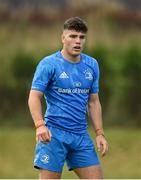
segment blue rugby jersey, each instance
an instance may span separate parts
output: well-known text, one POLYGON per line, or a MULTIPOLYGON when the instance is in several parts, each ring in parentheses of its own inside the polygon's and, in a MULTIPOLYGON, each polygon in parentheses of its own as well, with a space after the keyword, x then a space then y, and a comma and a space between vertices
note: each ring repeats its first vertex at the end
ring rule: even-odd
POLYGON ((36 69, 32 83, 31 89, 43 92, 46 101, 47 107, 45 114, 45 124, 56 127, 72 132, 82 134, 86 133, 87 127, 86 115, 87 107, 88 100, 90 93, 98 93, 99 89, 99 67, 97 61, 93 58, 85 54, 81 53, 80 56, 80 61, 75 63, 69 61, 64 59, 60 51, 46 57, 42 60, 41 60, 36 69))

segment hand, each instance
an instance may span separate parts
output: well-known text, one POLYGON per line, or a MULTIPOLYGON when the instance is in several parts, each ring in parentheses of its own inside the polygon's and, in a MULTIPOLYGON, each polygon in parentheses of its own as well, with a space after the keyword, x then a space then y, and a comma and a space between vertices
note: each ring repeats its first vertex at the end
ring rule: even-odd
POLYGON ((40 127, 36 129, 36 139, 37 143, 39 141, 46 143, 51 141, 51 135, 52 137, 50 130, 44 125, 42 126, 40 126, 40 127))
POLYGON ((108 151, 108 145, 107 141, 103 135, 97 135, 96 138, 96 143, 98 151, 102 151, 101 154, 102 152, 102 157, 106 155, 108 151))

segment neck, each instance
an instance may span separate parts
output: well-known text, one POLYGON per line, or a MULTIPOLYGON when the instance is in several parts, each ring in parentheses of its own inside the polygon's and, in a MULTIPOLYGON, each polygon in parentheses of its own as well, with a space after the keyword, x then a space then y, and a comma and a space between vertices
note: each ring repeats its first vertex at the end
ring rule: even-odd
POLYGON ((64 50, 62 48, 61 53, 62 55, 64 59, 65 59, 71 62, 75 63, 80 61, 80 55, 74 56, 70 54, 69 54, 64 50))

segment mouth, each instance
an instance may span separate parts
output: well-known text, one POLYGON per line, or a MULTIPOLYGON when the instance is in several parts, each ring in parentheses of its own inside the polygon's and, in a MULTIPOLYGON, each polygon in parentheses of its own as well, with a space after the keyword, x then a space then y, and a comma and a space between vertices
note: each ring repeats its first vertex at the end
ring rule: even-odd
POLYGON ((77 51, 80 51, 81 49, 81 47, 79 46, 74 46, 73 49, 77 51))

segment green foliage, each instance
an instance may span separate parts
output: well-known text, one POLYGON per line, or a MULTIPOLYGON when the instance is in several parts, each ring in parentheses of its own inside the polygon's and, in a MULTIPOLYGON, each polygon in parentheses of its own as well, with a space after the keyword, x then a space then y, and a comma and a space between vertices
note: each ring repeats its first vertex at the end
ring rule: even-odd
MULTIPOLYGON (((22 120, 25 116, 25 114, 27 114, 25 119, 28 119, 27 108, 27 101, 31 83, 32 77, 35 70, 36 64, 36 63, 33 56, 24 52, 20 51, 19 50, 13 58, 12 57, 11 69, 11 73, 13 76, 13 85, 9 87, 7 83, 5 86, 1 86, 1 83, 0 86, 0 93, 4 95, 1 98, 2 103, 0 105, 0 116, 5 118, 6 119, 14 119, 14 123, 17 124, 16 120, 20 113, 22 116, 22 120)), ((7 124, 6 120, 1 123, 3 124, 7 124)), ((20 124, 25 124, 25 121, 22 121, 24 122, 20 124)), ((30 124, 30 122, 26 123, 29 124, 30 124)))
POLYGON ((141 86, 140 82, 141 78, 141 50, 138 46, 134 45, 135 46, 131 46, 127 49, 126 50, 123 56, 124 62, 123 73, 124 77, 126 80, 124 98, 123 96, 124 101, 125 102, 123 102, 126 107, 126 113, 127 113, 131 116, 133 116, 137 126, 141 126, 141 122, 139 117, 141 116, 141 105, 140 101, 141 97, 141 86))
POLYGON ((111 125, 121 125, 130 126, 132 125, 137 126, 141 126, 140 115, 141 117, 141 106, 140 102, 141 96, 141 87, 140 83, 141 73, 141 50, 139 46, 132 45, 125 49, 109 49, 103 46, 99 46, 89 53, 89 54, 97 59, 99 63, 100 67, 100 96, 102 104, 103 109, 104 119, 106 119, 106 124, 111 125))
POLYGON ((21 103, 22 102, 26 102, 28 93, 30 88, 32 79, 36 66, 36 62, 34 58, 31 54, 29 54, 22 52, 18 52, 14 58, 13 59, 12 69, 13 75, 15 79, 16 83, 15 88, 16 88, 15 90, 17 94, 17 96, 21 103))
POLYGON ((110 95, 110 87, 109 89, 110 83, 110 79, 112 72, 112 70, 109 64, 108 53, 108 49, 104 46, 97 46, 96 48, 90 51, 88 51, 88 55, 89 54, 97 60, 99 64, 100 70, 100 96, 103 101, 103 104, 106 105, 105 103, 106 103, 110 95))
POLYGON ((32 56, 29 54, 21 52, 18 52, 14 58, 13 59, 13 64, 12 69, 14 76, 16 80, 28 80, 33 76, 33 72, 35 71, 36 64, 34 59, 33 56, 32 56))

